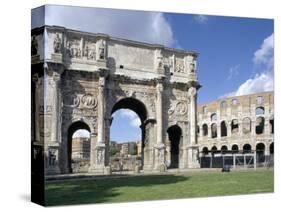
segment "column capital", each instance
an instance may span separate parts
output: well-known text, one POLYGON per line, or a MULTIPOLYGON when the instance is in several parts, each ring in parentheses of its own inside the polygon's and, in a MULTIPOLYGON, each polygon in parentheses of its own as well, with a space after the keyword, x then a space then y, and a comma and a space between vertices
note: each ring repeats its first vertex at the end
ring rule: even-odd
POLYGON ((196 96, 197 92, 197 89, 194 87, 189 87, 188 91, 188 95, 191 97, 192 97, 196 96))
POLYGON ((45 73, 49 76, 53 76, 54 74, 55 73, 59 75, 60 75, 64 72, 65 68, 63 64, 50 62, 46 62, 44 63, 44 67, 45 73))

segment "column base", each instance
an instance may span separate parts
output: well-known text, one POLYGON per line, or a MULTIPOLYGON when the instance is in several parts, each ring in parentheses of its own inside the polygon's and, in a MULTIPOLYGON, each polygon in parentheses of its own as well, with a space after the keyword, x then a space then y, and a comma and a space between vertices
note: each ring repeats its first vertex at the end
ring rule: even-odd
POLYGON ((167 165, 165 163, 165 145, 163 144, 156 144, 154 147, 154 170, 160 172, 165 172, 167 169, 167 165))
POLYGON ((46 175, 51 175, 60 174, 61 172, 59 165, 58 155, 59 149, 59 144, 57 143, 52 143, 54 144, 50 144, 47 148, 46 157, 45 155, 46 159, 45 170, 46 175))

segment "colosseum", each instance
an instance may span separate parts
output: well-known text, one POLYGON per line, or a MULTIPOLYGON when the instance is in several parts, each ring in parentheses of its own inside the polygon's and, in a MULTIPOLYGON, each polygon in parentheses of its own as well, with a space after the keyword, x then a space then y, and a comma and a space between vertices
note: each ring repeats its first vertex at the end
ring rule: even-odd
POLYGON ((221 155, 228 153, 241 153, 240 155, 247 153, 255 153, 257 163, 269 161, 269 159, 273 160, 274 148, 274 92, 263 92, 261 93, 256 93, 251 95, 237 96, 229 98, 219 99, 215 101, 204 104, 198 106, 197 116, 198 122, 197 130, 200 160, 201 167, 210 167, 210 158, 214 158, 214 153, 217 153, 221 155))

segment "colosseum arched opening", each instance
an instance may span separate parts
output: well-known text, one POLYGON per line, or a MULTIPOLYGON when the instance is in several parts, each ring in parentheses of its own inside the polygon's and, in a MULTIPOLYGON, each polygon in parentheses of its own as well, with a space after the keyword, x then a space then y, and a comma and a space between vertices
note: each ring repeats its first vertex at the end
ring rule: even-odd
POLYGON ((263 134, 264 130, 264 124, 265 120, 264 122, 264 117, 257 117, 256 122, 256 134, 261 135, 259 134, 263 134))
POLYGON ((258 164, 260 162, 264 162, 265 160, 265 145, 262 143, 258 143, 256 146, 256 152, 257 160, 258 164))
POLYGON ((227 128, 226 123, 227 122, 223 121, 221 123, 220 129, 221 127, 221 137, 226 137, 227 135, 227 128))

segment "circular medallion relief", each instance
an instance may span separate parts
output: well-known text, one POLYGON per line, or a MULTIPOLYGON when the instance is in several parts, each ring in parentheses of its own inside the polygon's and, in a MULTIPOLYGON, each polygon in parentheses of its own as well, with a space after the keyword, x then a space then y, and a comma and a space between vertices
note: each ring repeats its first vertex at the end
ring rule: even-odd
POLYGON ((90 94, 86 94, 82 97, 81 101, 85 107, 96 107, 97 105, 97 100, 90 94))
POLYGON ((178 102, 176 105, 176 109, 175 109, 177 114, 182 114, 180 115, 186 114, 187 110, 187 106, 186 103, 182 102, 178 102))

